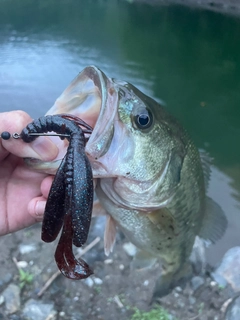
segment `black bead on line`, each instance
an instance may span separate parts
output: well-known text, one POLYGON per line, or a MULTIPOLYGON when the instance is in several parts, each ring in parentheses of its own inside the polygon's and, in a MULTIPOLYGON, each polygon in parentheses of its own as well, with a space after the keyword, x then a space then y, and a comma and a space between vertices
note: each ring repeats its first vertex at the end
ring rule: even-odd
POLYGON ((1 133, 1 138, 4 140, 9 140, 11 138, 11 134, 7 131, 5 131, 1 133))
POLYGON ((12 135, 7 131, 5 131, 0 134, 2 135, 0 135, 3 140, 9 140, 12 136, 12 138, 17 139, 21 138, 20 134, 16 133, 13 133, 12 135))

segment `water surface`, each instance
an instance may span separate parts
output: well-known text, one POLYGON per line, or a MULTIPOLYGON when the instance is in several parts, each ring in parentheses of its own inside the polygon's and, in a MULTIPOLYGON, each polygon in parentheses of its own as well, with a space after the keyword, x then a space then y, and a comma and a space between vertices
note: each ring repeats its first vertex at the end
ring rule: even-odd
POLYGON ((216 13, 185 8, 176 6, 152 7, 145 4, 131 4, 127 2, 114 0, 105 1, 23 0, 0 1, 0 111, 23 109, 35 117, 43 115, 66 86, 85 66, 93 64, 101 68, 108 76, 117 78, 131 82, 147 94, 166 103, 166 108, 179 119, 189 132, 198 147, 207 151, 214 160, 213 172, 209 190, 210 195, 224 208, 229 220, 229 228, 223 239, 208 250, 209 262, 217 263, 227 249, 240 243, 239 233, 240 227, 240 64, 240 19, 226 16, 216 13))

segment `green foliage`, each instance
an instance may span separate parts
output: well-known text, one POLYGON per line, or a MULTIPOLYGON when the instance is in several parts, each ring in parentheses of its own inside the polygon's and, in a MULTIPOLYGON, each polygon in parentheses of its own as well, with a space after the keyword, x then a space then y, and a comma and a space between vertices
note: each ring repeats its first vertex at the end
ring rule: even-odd
POLYGON ((99 286, 95 286, 94 288, 99 295, 101 292, 101 287, 99 286))
POLYGON ((33 280, 33 276, 32 274, 21 269, 19 269, 19 274, 20 286, 21 290, 25 285, 30 284, 31 284, 33 280))
POLYGON ((169 320, 174 318, 166 311, 166 310, 161 307, 157 307, 147 312, 143 312, 136 308, 134 308, 134 313, 132 316, 131 320, 169 320))
POLYGON ((225 289, 225 285, 223 285, 219 284, 218 287, 219 290, 221 290, 225 289))

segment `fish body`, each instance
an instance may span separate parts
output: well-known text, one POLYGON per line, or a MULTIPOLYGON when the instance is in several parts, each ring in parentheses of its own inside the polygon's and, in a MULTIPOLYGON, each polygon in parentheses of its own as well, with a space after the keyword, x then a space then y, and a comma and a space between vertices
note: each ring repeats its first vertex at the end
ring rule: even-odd
POLYGON ((95 207, 96 211, 104 211, 108 217, 105 233, 105 251, 108 255, 112 250, 114 244, 116 231, 118 227, 139 250, 137 255, 132 264, 140 268, 150 265, 158 258, 162 263, 162 273, 155 293, 161 296, 166 294, 180 279, 185 268, 197 235, 211 242, 217 241, 223 234, 227 225, 227 221, 223 212, 219 206, 206 196, 206 192, 210 171, 206 156, 201 157, 196 147, 183 127, 160 104, 144 94, 132 85, 126 82, 108 78, 102 71, 95 67, 91 66, 84 69, 56 101, 53 107, 49 110, 48 114, 70 113, 81 118, 94 128, 92 133, 86 145, 85 151, 90 161, 96 186, 95 190, 99 201, 95 207))

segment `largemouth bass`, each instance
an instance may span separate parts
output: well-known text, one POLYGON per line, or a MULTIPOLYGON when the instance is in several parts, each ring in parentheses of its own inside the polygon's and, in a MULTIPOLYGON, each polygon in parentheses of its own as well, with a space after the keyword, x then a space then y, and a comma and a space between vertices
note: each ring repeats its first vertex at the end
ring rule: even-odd
POLYGON ((162 272, 154 294, 161 296, 167 294, 183 276, 196 236, 201 237, 213 243, 223 235, 227 225, 227 221, 221 208, 206 195, 206 191, 210 173, 209 165, 206 157, 201 157, 197 149, 187 133, 174 117, 169 114, 161 105, 127 82, 108 78, 101 70, 91 65, 82 71, 56 101, 53 107, 49 110, 48 114, 70 113, 79 117, 94 128, 92 133, 86 145, 85 151, 90 161, 96 186, 95 190, 98 200, 94 207, 96 215, 103 211, 108 216, 104 238, 106 255, 112 251, 118 227, 139 250, 132 264, 139 268, 151 265, 156 259, 160 259, 162 266, 162 272))

